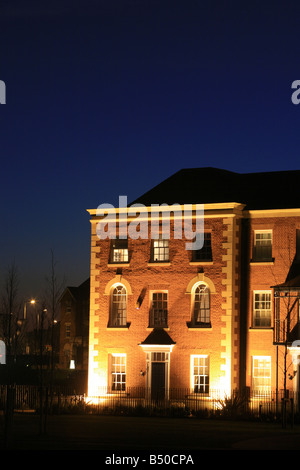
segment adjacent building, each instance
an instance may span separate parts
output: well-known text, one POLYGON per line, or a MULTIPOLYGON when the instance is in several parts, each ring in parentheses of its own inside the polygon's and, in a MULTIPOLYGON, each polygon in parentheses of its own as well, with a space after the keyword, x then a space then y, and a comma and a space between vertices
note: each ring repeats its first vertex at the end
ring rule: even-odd
POLYGON ((172 390, 179 389, 195 395, 230 394, 232 390, 248 390, 252 396, 270 395, 281 390, 299 391, 300 377, 298 361, 300 356, 299 311, 300 276, 300 200, 298 191, 300 171, 240 174, 213 168, 182 169, 146 193, 127 207, 112 208, 103 213, 96 209, 89 210, 91 223, 91 246, 88 395, 94 396, 131 390, 144 390, 147 395, 154 398, 167 398, 172 390), (187 250, 189 240, 184 236, 178 237, 178 227, 188 223, 194 233, 203 214, 203 246, 199 249, 187 250), (113 216, 117 216, 116 231, 110 238, 99 237, 99 227, 110 226, 113 216), (170 236, 166 235, 165 228, 170 223, 170 236), (124 239, 124 226, 129 236, 124 239), (135 236, 140 229, 140 237, 135 236))
POLYGON ((89 328, 89 312, 90 290, 90 279, 88 279, 79 286, 68 286, 64 291, 60 300, 60 349, 59 368, 66 369, 72 368, 78 370, 88 370, 88 350, 89 328))

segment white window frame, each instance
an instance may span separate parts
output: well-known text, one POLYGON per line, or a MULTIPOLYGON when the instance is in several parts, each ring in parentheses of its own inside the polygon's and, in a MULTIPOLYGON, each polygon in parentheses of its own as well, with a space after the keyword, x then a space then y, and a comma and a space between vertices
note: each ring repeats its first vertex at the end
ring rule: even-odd
POLYGON ((126 388, 127 360, 126 353, 111 353, 109 356, 109 383, 108 383, 111 393, 118 393, 125 392, 126 388), (119 363, 115 362, 117 358, 124 358, 124 364, 119 363), (115 384, 121 384, 121 388, 115 388, 115 384), (121 366, 120 370, 116 370, 118 366, 121 366), (114 381, 114 375, 118 379, 114 381), (125 375, 125 380, 123 381, 122 379, 125 375), (124 371, 122 369, 124 365, 124 371), (116 376, 120 376, 119 378, 116 376))
POLYGON ((109 326, 112 327, 123 327, 127 325, 127 290, 123 283, 116 283, 118 284, 114 284, 111 288, 110 295, 110 301, 109 322, 109 326), (114 306, 115 305, 114 300, 114 291, 119 287, 123 289, 124 289, 125 293, 121 294, 125 296, 125 315, 122 315, 120 323, 118 324, 119 320, 118 316, 115 315, 114 306))
MULTIPOLYGON (((201 325, 205 326, 206 325, 211 325, 211 292, 209 286, 204 282, 202 281, 197 283, 193 286, 192 293, 192 307, 191 318, 193 325, 197 326, 197 325, 201 326, 201 325), (195 301, 196 289, 200 286, 204 285, 202 286, 204 286, 206 290, 205 294, 208 298, 208 308, 202 308, 201 311, 207 311, 208 309, 209 313, 209 321, 200 321, 196 322, 195 313, 195 301)), ((206 312, 205 312, 205 318, 207 314, 206 312)))
POLYGON ((120 263, 120 264, 129 262, 128 239, 114 239, 116 240, 112 240, 111 253, 111 262, 116 264, 120 263))
POLYGON ((152 262, 169 262, 169 249, 170 251, 169 243, 169 239, 165 238, 162 238, 161 236, 157 239, 153 239, 152 242, 152 262))
POLYGON ((192 354, 191 357, 190 370, 191 388, 194 394, 197 395, 207 395, 209 394, 210 386, 210 359, 209 355, 197 354, 192 354), (198 385, 195 380, 196 377, 208 377, 208 390, 205 390, 206 386, 205 384, 202 384, 202 387, 204 387, 203 391, 199 390, 197 393, 195 390, 195 386, 198 385), (195 367, 199 368, 200 367, 204 367, 208 370, 206 374, 195 374, 195 367), (195 359, 206 359, 204 360, 208 362, 204 366, 196 365, 195 364, 195 359))
MULTIPOLYGON (((253 328, 270 328, 272 324, 272 291, 268 290, 254 290, 253 293, 253 303, 252 314, 253 312, 252 319, 252 324, 253 328), (255 300, 256 295, 265 295, 270 295, 270 309, 262 308, 256 309, 256 298, 255 300), (269 311, 270 313, 270 321, 269 325, 260 325, 256 323, 256 314, 255 314, 257 310, 266 312, 269 311)), ((260 302, 262 302, 261 299, 260 302)), ((266 317, 267 316, 263 317, 266 318, 266 317)), ((260 319, 262 318, 261 316, 260 319)))
MULTIPOLYGON (((273 230, 271 229, 256 229, 258 230, 254 230, 254 238, 253 242, 254 252, 254 260, 261 261, 259 260, 264 261, 264 258, 260 258, 260 256, 257 256, 257 251, 256 253, 257 247, 258 246, 263 246, 265 245, 260 245, 258 244, 257 235, 262 234, 271 234, 270 241, 271 239, 270 247, 271 245, 271 256, 270 258, 266 258, 266 260, 270 260, 272 259, 273 243, 273 230)), ((267 245, 265 246, 270 246, 268 245, 267 245)))
POLYGON ((271 373, 272 371, 271 356, 252 356, 252 388, 253 396, 255 397, 270 396, 271 392, 271 373), (258 361, 261 361, 263 363, 263 367, 259 367, 258 361), (263 375, 262 373, 258 371, 263 371, 263 375))

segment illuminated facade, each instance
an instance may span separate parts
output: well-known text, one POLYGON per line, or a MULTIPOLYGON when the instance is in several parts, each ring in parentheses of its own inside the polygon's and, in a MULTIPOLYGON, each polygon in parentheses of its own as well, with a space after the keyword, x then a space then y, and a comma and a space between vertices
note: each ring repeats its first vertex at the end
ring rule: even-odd
MULTIPOLYGON (((184 389, 193 394, 210 395, 213 391, 230 394, 232 390, 248 388, 254 395, 287 388, 297 391, 299 387, 298 365, 291 359, 297 357, 297 344, 289 339, 279 344, 274 335, 275 306, 279 285, 285 284, 299 244, 300 216, 300 203, 292 192, 292 178, 299 178, 298 172, 241 175, 221 170, 207 168, 180 171, 134 202, 144 205, 139 210, 139 225, 147 221, 148 237, 120 239, 118 231, 114 239, 98 239, 97 227, 102 218, 97 210, 89 210, 91 222, 91 242, 89 364, 88 396, 101 396, 105 391, 110 393, 125 391, 129 388, 142 388, 152 398, 166 398, 172 389, 184 389), (172 214, 170 220, 170 238, 162 237, 162 223, 168 215, 163 209, 158 218, 160 222, 160 236, 154 240, 150 232, 150 205, 178 204, 181 209, 186 204, 204 204, 204 244, 201 250, 186 250, 186 240, 173 237, 177 218, 183 217, 184 211, 172 214), (274 192, 274 184, 279 180, 289 192, 280 194, 274 192), (291 371, 291 380, 285 380, 291 371)), ((297 335, 298 316, 293 324, 294 341, 300 339, 297 335)), ((127 224, 138 220, 133 216, 127 216, 127 224)), ((285 316, 284 309, 277 309, 277 315, 285 316)), ((195 210, 190 216, 195 227, 195 210)), ((114 211, 122 218, 124 210, 114 211)))

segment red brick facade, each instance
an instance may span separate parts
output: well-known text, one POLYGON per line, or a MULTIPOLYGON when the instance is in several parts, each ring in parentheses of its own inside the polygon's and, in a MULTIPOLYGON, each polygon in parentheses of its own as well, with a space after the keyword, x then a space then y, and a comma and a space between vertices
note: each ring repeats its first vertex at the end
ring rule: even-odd
MULTIPOLYGON (((104 389, 111 391, 124 390, 128 387, 145 387, 152 394, 162 383, 166 394, 170 389, 179 388, 208 394, 213 390, 226 393, 247 387, 252 391, 261 389, 266 392, 282 389, 284 385, 283 364, 284 346, 274 344, 274 286, 285 282, 296 252, 296 230, 300 228, 300 209, 248 209, 243 201, 234 203, 228 202, 204 203, 204 232, 211 234, 211 258, 193 261, 191 251, 186 250, 185 239, 175 239, 173 229, 168 244, 168 252, 164 261, 151 261, 151 234, 145 239, 128 239, 128 259, 111 262, 111 239, 100 240, 97 235, 97 225, 100 219, 96 210, 90 210, 91 220, 91 280, 89 351, 89 396, 101 395, 104 389), (160 315, 154 322, 151 315, 160 315)), ((297 390, 299 380, 297 376, 286 384, 286 388, 297 390)), ((293 372, 292 355, 287 354, 288 370, 293 372)))
MULTIPOLYGON (((294 259, 296 252, 296 232, 300 227, 300 211, 279 210, 275 211, 264 211, 264 214, 258 211, 253 211, 250 215, 249 221, 250 233, 250 239, 249 278, 249 285, 248 290, 249 296, 247 316, 247 352, 246 375, 246 385, 252 387, 253 357, 258 356, 265 356, 270 357, 271 363, 271 386, 273 390, 284 388, 284 361, 285 347, 282 345, 277 346, 273 344, 274 334, 274 291, 273 287, 285 282, 294 259), (254 294, 252 294, 257 291, 269 291, 271 296, 271 307, 272 311, 270 328, 255 328, 253 324, 254 294), (272 260, 267 262, 255 262, 252 258, 252 250, 254 242, 253 237, 256 230, 262 231, 269 230, 272 232, 272 260)), ((294 367, 291 354, 287 353, 287 377, 293 374, 294 367)), ((299 376, 292 381, 287 378, 286 388, 298 391, 299 376)), ((280 315, 286 315, 287 311, 282 311, 280 315)))

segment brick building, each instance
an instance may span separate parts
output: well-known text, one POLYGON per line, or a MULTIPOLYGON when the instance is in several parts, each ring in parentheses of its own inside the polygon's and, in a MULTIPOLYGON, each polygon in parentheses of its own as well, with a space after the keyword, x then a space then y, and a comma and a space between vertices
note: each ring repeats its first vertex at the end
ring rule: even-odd
POLYGON ((61 316, 60 327, 60 349, 59 367, 63 369, 75 368, 78 370, 88 370, 88 350, 89 328, 89 311, 90 279, 88 279, 79 286, 68 286, 64 291, 60 300, 60 312, 61 316))
POLYGON ((181 170, 133 202, 140 205, 135 215, 128 213, 126 208, 114 209, 102 214, 96 209, 90 210, 91 224, 90 328, 89 333, 89 396, 99 396, 106 390, 111 392, 125 390, 129 387, 142 387, 152 397, 167 397, 171 389, 184 389, 193 394, 229 393, 233 390, 248 388, 253 396, 283 389, 299 391, 298 349, 300 273, 298 268, 300 233, 300 204, 298 191, 299 171, 240 174, 212 168, 181 170), (182 225, 188 220, 193 230, 197 227, 197 204, 204 204, 204 243, 201 250, 187 250, 186 239, 175 236, 179 220, 182 225), (122 239, 122 228, 111 238, 99 239, 99 221, 109 224, 108 213, 116 214, 122 222, 126 213, 127 229, 130 225, 143 231, 143 236, 122 239), (170 237, 165 237, 163 221, 170 222, 170 237), (150 210, 155 204, 160 206, 160 213, 155 215, 150 210), (169 216, 168 209, 175 204, 178 210, 169 216), (194 208, 183 220, 185 207, 194 208), (153 221, 159 222, 156 232, 151 231, 153 221))

